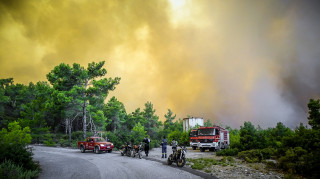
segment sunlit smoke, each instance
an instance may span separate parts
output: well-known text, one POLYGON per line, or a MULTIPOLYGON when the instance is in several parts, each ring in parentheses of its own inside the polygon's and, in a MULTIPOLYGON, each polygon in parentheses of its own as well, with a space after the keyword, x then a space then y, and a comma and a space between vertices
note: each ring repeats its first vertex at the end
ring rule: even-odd
POLYGON ((121 76, 121 82, 110 96, 114 95, 125 104, 128 112, 143 106, 148 101, 152 101, 161 121, 169 108, 180 118, 191 116, 207 118, 217 124, 239 127, 246 120, 262 127, 274 127, 278 121, 294 129, 300 122, 307 123, 307 105, 309 98, 320 98, 320 34, 320 7, 318 1, 288 1, 284 0, 258 1, 245 0, 241 1, 184 0, 134 1, 129 0, 89 1, 64 1, 60 0, 50 1, 16 1, 0 1, 0 78, 13 77, 16 83, 26 83, 46 80, 45 75, 61 62, 76 63, 86 66, 89 62, 106 60, 107 75, 112 77, 121 76))

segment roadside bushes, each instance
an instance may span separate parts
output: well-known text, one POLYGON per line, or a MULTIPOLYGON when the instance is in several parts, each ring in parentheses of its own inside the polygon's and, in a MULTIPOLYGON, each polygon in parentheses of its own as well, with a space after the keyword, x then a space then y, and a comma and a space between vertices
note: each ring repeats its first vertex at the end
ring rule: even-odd
MULTIPOLYGON (((32 161, 32 153, 26 149, 27 144, 31 143, 30 128, 26 127, 22 129, 21 128, 18 122, 13 122, 8 124, 8 130, 3 128, 0 133, 0 162, 1 160, 0 178, 20 178, 14 176, 20 176, 31 175, 30 172, 34 175, 37 175, 39 172, 39 165, 32 161), (14 174, 17 173, 17 175, 14 174), (10 174, 10 176, 7 175, 10 174)), ((25 178, 27 177, 20 177, 25 178)))
POLYGON ((256 149, 244 151, 238 153, 238 158, 245 160, 247 162, 251 163, 260 162, 264 160, 269 159, 275 154, 275 150, 271 148, 267 148, 263 149, 256 149))
POLYGON ((38 169, 36 170, 27 170, 21 166, 19 165, 18 165, 10 160, 5 160, 4 162, 0 164, 0 177, 3 178, 11 179, 22 178, 28 179, 32 178, 36 178, 38 175, 40 171, 38 169))
POLYGON ((216 153, 217 156, 237 156, 239 151, 237 148, 226 148, 228 149, 221 150, 217 152, 216 153))

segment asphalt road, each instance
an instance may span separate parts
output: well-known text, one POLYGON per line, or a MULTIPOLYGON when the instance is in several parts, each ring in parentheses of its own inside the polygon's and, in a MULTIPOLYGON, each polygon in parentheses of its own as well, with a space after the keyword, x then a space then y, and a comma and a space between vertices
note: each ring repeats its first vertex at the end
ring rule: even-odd
POLYGON ((86 153, 81 153, 80 150, 74 149, 59 148, 39 146, 32 146, 34 155, 33 157, 35 161, 39 161, 42 169, 39 179, 55 178, 64 179, 62 178, 95 179, 115 178, 124 179, 128 178, 133 179, 165 178, 184 179, 192 179, 203 178, 183 170, 177 167, 168 166, 163 162, 128 157, 122 156, 118 153, 108 153, 96 154, 91 151, 86 151, 86 153))

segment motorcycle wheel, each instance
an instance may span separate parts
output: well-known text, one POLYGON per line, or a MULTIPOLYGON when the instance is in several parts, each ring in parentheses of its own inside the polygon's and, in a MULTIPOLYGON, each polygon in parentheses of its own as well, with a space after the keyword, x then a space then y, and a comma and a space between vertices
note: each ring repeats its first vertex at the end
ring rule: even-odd
POLYGON ((179 167, 183 167, 184 166, 186 161, 185 158, 181 158, 183 159, 178 159, 177 162, 177 166, 179 167))
POLYGON ((173 163, 173 159, 172 161, 173 157, 172 154, 170 154, 167 161, 167 164, 170 165, 173 163))

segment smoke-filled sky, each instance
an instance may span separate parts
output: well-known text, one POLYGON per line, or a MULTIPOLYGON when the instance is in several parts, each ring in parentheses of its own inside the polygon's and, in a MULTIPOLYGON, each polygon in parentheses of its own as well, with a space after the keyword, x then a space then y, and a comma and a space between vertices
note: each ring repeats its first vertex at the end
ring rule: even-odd
POLYGON ((109 96, 115 96, 125 104, 128 113, 139 107, 143 108, 146 101, 151 101, 162 121, 169 107, 180 118, 191 116, 207 118, 216 123, 238 128, 246 120, 262 127, 274 127, 278 121, 294 129, 301 122, 307 124, 308 102, 310 98, 320 98, 320 5, 317 1, 293 0, 229 0, 225 1, 215 0, 100 0, 30 0, 26 1, 14 0, 0 0, 0 78, 14 77, 15 83, 24 83, 46 81, 46 75, 56 66, 63 62, 68 64, 79 63, 84 66, 93 61, 106 61, 105 67, 108 71, 107 77, 122 77, 121 82, 109 96))

